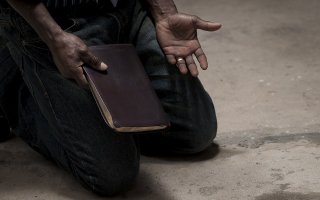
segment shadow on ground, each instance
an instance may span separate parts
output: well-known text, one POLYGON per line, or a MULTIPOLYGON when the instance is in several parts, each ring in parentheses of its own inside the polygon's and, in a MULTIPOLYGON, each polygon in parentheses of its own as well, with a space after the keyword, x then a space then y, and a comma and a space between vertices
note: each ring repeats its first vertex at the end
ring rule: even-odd
POLYGON ((220 148, 219 144, 213 143, 207 148, 207 149, 199 153, 188 155, 175 155, 166 153, 164 154, 149 155, 145 155, 146 157, 151 158, 155 158, 159 161, 181 162, 199 162, 208 160, 213 159, 218 156, 220 152, 220 148))
MULTIPOLYGON (((26 199, 44 198, 44 196, 54 196, 58 195, 62 199, 109 199, 97 196, 90 192, 83 189, 73 177, 50 161, 44 158, 32 150, 27 146, 17 137, 5 143, 2 143, 0 147, 0 191, 1 195, 0 199, 10 199, 13 195, 17 199, 26 199)), ((142 168, 136 182, 128 192, 122 194, 112 199, 122 199, 126 198, 135 199, 172 200, 175 198, 159 186, 158 180, 150 170, 142 168)), ((213 144, 206 150, 197 154, 185 156, 168 156, 163 155, 158 157, 153 157, 151 162, 166 162, 173 164, 184 162, 199 162, 213 159, 219 154, 220 149, 218 144, 213 144)), ((143 157, 141 163, 150 163, 150 159, 143 157)))

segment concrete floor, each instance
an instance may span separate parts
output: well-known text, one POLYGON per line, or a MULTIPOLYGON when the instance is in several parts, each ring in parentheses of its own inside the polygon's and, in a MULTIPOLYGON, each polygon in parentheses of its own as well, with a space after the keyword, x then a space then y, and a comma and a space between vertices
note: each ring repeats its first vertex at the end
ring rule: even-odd
MULTIPOLYGON (((204 18, 221 22, 224 26, 222 30, 216 33, 198 33, 204 48, 209 57, 210 69, 200 75, 201 79, 214 100, 219 122, 218 137, 213 145, 205 153, 185 158, 166 157, 160 158, 142 157, 140 175, 134 187, 129 191, 113 199, 156 200, 315 200, 320 200, 320 105, 320 76, 320 1, 316 0, 206 0, 201 1, 185 0, 175 0, 181 11, 196 14, 204 18)), ((32 151, 17 138, 0 145, 0 200, 93 200, 104 199, 84 190, 67 174, 32 151)))

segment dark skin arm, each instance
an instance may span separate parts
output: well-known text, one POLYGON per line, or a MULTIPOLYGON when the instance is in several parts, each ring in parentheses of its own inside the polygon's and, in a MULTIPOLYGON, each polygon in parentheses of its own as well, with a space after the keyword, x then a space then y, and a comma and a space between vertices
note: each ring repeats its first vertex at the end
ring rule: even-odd
MULTIPOLYGON (((208 65, 206 57, 203 52, 197 37, 197 29, 201 29, 209 31, 214 31, 220 28, 221 24, 205 21, 196 16, 187 15, 178 13, 173 1, 171 0, 145 0, 149 4, 151 12, 156 22, 157 39, 167 57, 169 63, 177 65, 183 75, 189 71, 194 76, 198 76, 198 70, 195 62, 192 57, 193 53, 197 58, 202 69, 207 69, 208 65), (184 63, 176 63, 179 57, 185 59, 184 63)), ((57 66, 62 75, 67 78, 74 79, 81 87, 87 87, 87 82, 83 73, 82 64, 86 63, 99 70, 106 70, 107 66, 103 63, 90 52, 85 44, 81 39, 74 35, 63 31, 50 15, 46 8, 40 0, 7 0, 10 5, 32 26, 42 40, 46 43, 50 50, 57 66)))
POLYGON ((178 12, 173 0, 145 0, 149 5, 152 16, 155 19, 157 36, 158 41, 166 56, 169 63, 177 65, 181 73, 185 74, 189 71, 194 76, 198 75, 197 65, 193 58, 193 54, 197 59, 201 68, 204 70, 208 68, 208 64, 206 56, 203 51, 197 37, 197 29, 208 31, 215 31, 221 28, 221 24, 207 21, 205 21, 196 16, 178 13, 178 12), (177 58, 184 58, 183 62, 177 62, 177 58))
POLYGON ((65 78, 73 79, 77 82, 79 86, 83 87, 87 87, 87 81, 84 75, 83 70, 81 66, 85 63, 88 64, 98 70, 102 71, 107 69, 107 65, 103 63, 89 51, 87 46, 81 39, 74 35, 63 31, 59 25, 55 21, 51 16, 46 8, 43 3, 39 0, 6 0, 10 5, 27 21, 38 34, 41 39, 46 43, 49 48, 52 55, 55 63, 57 67, 61 73, 65 78))

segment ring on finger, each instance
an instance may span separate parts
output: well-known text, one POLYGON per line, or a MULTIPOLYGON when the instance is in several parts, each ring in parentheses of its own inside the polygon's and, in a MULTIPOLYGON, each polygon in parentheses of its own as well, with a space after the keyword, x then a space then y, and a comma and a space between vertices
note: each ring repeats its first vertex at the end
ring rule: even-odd
POLYGON ((177 64, 185 64, 185 60, 183 58, 179 57, 177 59, 177 64))

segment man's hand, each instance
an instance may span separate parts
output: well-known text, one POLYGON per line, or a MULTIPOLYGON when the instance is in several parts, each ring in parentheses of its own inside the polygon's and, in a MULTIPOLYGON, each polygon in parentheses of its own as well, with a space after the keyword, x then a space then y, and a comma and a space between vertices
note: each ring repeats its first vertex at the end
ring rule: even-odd
POLYGON ((62 75, 67 78, 74 79, 80 86, 85 87, 87 86, 87 81, 83 73, 82 65, 85 63, 98 70, 106 70, 107 66, 103 63, 90 52, 87 47, 81 39, 74 35, 63 31, 59 25, 55 21, 51 16, 47 9, 44 5, 41 0, 7 0, 10 5, 29 23, 38 34, 41 39, 46 43, 50 50, 54 59, 54 61, 62 75))
POLYGON ((74 35, 66 32, 61 32, 61 34, 57 35, 53 41, 48 44, 53 57, 55 63, 62 75, 66 78, 72 79, 76 81, 79 86, 86 88, 88 84, 83 72, 82 65, 87 64, 92 67, 100 71, 103 71, 107 69, 107 65, 102 62, 95 56, 90 52, 88 48, 81 39, 74 35))
POLYGON ((157 39, 165 54, 170 64, 176 64, 179 69, 181 73, 185 74, 189 71, 193 76, 197 76, 198 74, 197 64, 195 62, 193 58, 193 53, 201 65, 200 66, 203 70, 207 69, 208 65, 207 59, 200 45, 199 41, 197 37, 197 29, 208 31, 215 31, 221 28, 221 24, 205 21, 196 16, 189 15, 176 13, 168 15, 161 19, 156 22, 157 39))

